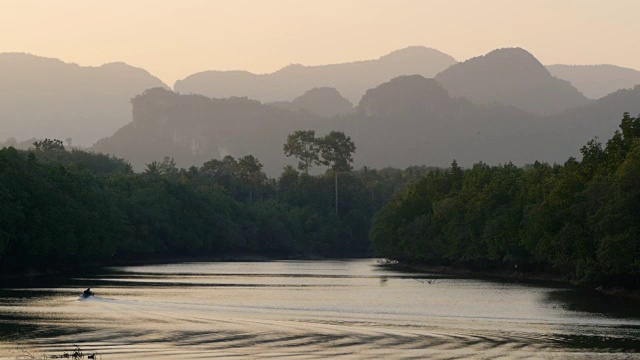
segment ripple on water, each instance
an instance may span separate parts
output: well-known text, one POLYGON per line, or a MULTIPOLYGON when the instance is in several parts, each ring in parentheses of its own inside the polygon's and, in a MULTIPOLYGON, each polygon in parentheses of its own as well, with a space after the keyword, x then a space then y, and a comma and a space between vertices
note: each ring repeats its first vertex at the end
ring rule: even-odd
POLYGON ((116 268, 95 276, 56 280, 54 284, 34 284, 29 288, 9 288, 0 292, 0 359, 14 359, 26 349, 33 354, 60 354, 71 351, 75 343, 87 353, 98 352, 106 359, 279 358, 332 358, 336 357, 465 359, 470 358, 629 358, 639 352, 640 321, 630 313, 618 312, 610 317, 601 309, 576 308, 573 300, 565 301, 572 290, 522 284, 513 284, 395 272, 378 268, 372 260, 330 261, 243 263, 198 263, 116 268), (80 301, 77 294, 89 285, 99 296, 80 301))

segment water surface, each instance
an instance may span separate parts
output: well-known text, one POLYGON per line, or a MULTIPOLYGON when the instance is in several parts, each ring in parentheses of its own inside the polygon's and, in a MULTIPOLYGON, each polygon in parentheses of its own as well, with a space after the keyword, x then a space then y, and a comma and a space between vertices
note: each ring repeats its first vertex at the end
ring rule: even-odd
POLYGON ((83 277, 34 279, 25 284, 6 284, 0 292, 0 359, 15 359, 26 351, 34 355, 59 355, 78 346, 86 353, 98 352, 105 359, 281 358, 285 357, 308 358, 346 357, 363 358, 430 358, 437 359, 496 358, 621 359, 636 358, 640 352, 640 310, 636 302, 603 296, 593 292, 536 284, 523 284, 439 276, 431 274, 398 272, 378 266, 375 260, 342 260, 338 261, 297 261, 190 263, 109 268, 98 274, 83 277), (79 298, 80 291, 91 286, 97 297, 84 300, 79 298))

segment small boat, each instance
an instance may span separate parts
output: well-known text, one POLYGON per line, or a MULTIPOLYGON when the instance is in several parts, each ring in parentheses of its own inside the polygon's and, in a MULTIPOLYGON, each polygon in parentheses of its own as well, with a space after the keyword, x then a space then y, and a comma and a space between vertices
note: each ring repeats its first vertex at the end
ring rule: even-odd
POLYGON ((90 288, 88 288, 82 293, 81 297, 86 299, 87 298, 95 296, 94 292, 92 292, 90 288))

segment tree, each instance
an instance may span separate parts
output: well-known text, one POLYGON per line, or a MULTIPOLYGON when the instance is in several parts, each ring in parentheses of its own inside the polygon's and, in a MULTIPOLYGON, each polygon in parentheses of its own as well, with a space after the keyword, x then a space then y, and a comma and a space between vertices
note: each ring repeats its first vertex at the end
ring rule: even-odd
POLYGON ((352 155, 356 149, 355 145, 349 136, 346 136, 343 132, 335 131, 331 131, 330 133, 317 140, 321 155, 320 162, 324 165, 328 166, 334 174, 335 180, 335 206, 336 214, 337 216, 339 211, 338 182, 338 172, 348 172, 352 170, 352 166, 353 160, 352 155))
POLYGON ((65 153, 65 149, 62 141, 55 139, 48 139, 48 138, 41 141, 37 141, 33 143, 35 150, 36 155, 40 160, 53 161, 60 161, 64 157, 65 153))
POLYGON ((356 147, 350 137, 339 131, 333 131, 321 138, 316 138, 315 131, 311 130, 304 131, 298 130, 288 136, 287 142, 283 147, 286 156, 295 156, 299 161, 298 168, 307 174, 312 164, 328 166, 330 170, 334 173, 335 181, 335 202, 336 216, 338 213, 338 172, 351 172, 353 160, 352 155, 355 151, 356 147))
POLYGON ((347 172, 352 170, 352 166, 353 160, 352 155, 355 151, 356 147, 350 137, 339 131, 331 131, 330 133, 321 138, 316 141, 320 150, 320 163, 330 168, 334 172, 347 172))
POLYGON ((238 175, 239 171, 239 167, 238 163, 234 157, 227 155, 221 160, 213 159, 204 163, 200 169, 200 174, 205 178, 209 178, 216 184, 228 190, 235 198, 236 192, 238 175))
POLYGON ((161 173, 161 165, 158 161, 154 161, 146 165, 146 168, 144 172, 146 174, 154 178, 158 177, 161 173))
POLYGON ((257 196, 260 196, 260 188, 264 185, 267 180, 266 174, 262 170, 263 166, 258 159, 251 155, 246 155, 238 160, 238 169, 240 178, 249 186, 249 198, 251 201, 253 192, 255 190, 257 196))
POLYGON ((296 130, 293 134, 289 134, 286 142, 283 147, 284 154, 288 157, 293 156, 299 160, 298 169, 308 173, 313 164, 321 165, 319 157, 320 153, 320 148, 314 130, 296 130))
POLYGON ((170 157, 164 157, 163 162, 158 165, 158 169, 162 175, 171 180, 177 181, 179 172, 174 159, 170 157))
POLYGON ((53 139, 48 139, 48 138, 41 141, 37 141, 33 143, 34 146, 36 151, 46 152, 50 152, 65 151, 65 149, 62 141, 61 140, 53 139))

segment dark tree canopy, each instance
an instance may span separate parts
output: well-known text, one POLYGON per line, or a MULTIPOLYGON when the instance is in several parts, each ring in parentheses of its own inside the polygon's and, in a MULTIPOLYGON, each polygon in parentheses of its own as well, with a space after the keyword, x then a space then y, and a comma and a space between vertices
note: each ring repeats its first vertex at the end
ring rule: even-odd
POLYGON ((356 147, 350 137, 339 131, 332 131, 322 137, 316 137, 314 130, 298 130, 288 136, 287 143, 284 144, 283 149, 286 156, 295 156, 299 161, 298 168, 304 172, 308 172, 312 165, 323 165, 328 167, 335 172, 343 172, 352 170, 353 157, 356 147))
POLYGON ((352 155, 356 150, 356 146, 349 136, 347 136, 342 132, 336 131, 332 131, 323 137, 317 140, 320 151, 320 158, 323 165, 328 166, 333 172, 343 172, 350 171, 352 168, 353 159, 352 155))
POLYGON ((387 171, 345 174, 341 179, 345 194, 341 200, 342 218, 336 217, 333 204, 334 184, 332 177, 302 174, 292 167, 286 168, 278 179, 267 178, 260 160, 252 155, 209 160, 200 167, 178 168, 172 157, 150 162, 142 173, 133 173, 129 164, 120 159, 74 149, 67 151, 58 140, 44 140, 31 152, 10 148, 0 149, 0 267, 6 273, 28 271, 32 269, 63 269, 85 264, 108 263, 118 258, 133 259, 154 256, 215 256, 233 253, 254 253, 272 257, 338 256, 345 257, 370 255, 368 235, 369 222, 378 207, 402 185, 405 177, 387 171))
POLYGON ((521 169, 511 164, 493 166, 479 163, 468 169, 460 169, 455 162, 449 170, 431 172, 419 181, 410 185, 381 209, 372 228, 373 245, 380 256, 434 264, 450 264, 481 268, 499 268, 544 271, 566 275, 574 280, 640 288, 640 206, 640 119, 625 113, 619 129, 605 145, 594 139, 582 148, 582 162, 570 157, 562 166, 536 162, 521 169))
POLYGON ((320 165, 319 153, 320 151, 314 130, 298 130, 288 136, 287 141, 282 148, 287 157, 293 156, 299 160, 298 169, 308 173, 312 165, 320 165))

